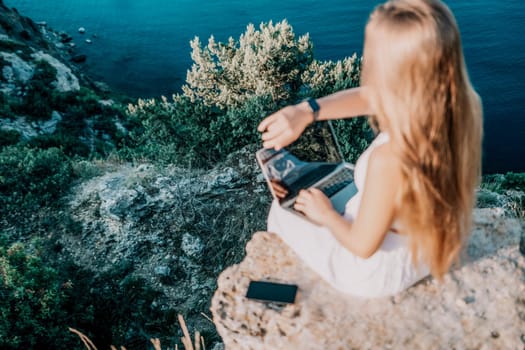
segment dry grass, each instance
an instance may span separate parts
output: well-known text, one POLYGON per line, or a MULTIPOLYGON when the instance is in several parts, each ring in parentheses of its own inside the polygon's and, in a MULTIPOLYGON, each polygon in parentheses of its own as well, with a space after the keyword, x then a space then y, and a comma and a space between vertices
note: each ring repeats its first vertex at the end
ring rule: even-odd
MULTIPOLYGON (((185 350, 206 350, 204 340, 199 331, 195 330, 194 340, 192 341, 191 337, 183 317, 181 314, 178 314, 178 320, 184 336, 180 338, 185 350)), ((92 341, 85 335, 81 332, 73 328, 69 328, 70 331, 78 335, 83 343, 87 350, 98 350, 92 341)), ((155 350, 162 350, 161 344, 159 338, 152 338, 150 340, 155 350)), ((125 346, 121 346, 120 349, 112 345, 110 350, 126 350, 125 346)), ((178 350, 178 345, 175 345, 175 350, 178 350)))

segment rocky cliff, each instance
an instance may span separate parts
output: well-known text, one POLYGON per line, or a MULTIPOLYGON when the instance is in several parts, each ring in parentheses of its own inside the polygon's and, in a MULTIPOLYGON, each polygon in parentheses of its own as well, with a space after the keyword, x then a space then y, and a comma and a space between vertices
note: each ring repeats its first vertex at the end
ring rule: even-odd
POLYGON ((29 18, 21 15, 15 10, 9 8, 0 0, 0 34, 11 39, 26 43, 30 43, 34 46, 46 50, 54 50, 52 48, 42 34, 38 24, 37 24, 29 18))
POLYGON ((13 144, 38 138, 37 144, 63 146, 67 152, 85 155, 89 153, 100 152, 101 148, 110 149, 114 148, 118 133, 126 134, 127 130, 123 127, 122 114, 118 109, 118 104, 114 103, 119 97, 92 80, 82 72, 82 67, 72 62, 76 55, 74 45, 65 33, 59 33, 47 27, 45 23, 36 23, 30 19, 21 15, 14 9, 9 9, 0 1, 0 135, 4 140, 0 140, 0 145, 13 144), (65 140, 78 141, 77 145, 72 144, 66 145, 65 140), (106 144, 99 148, 97 144, 106 144))
MULTIPOLYGON (((144 306, 148 313, 156 314, 159 320, 168 320, 170 314, 182 313, 191 329, 198 329, 208 342, 218 341, 214 326, 206 317, 218 274, 229 265, 236 263, 242 258, 245 244, 255 231, 263 229, 270 200, 263 180, 258 174, 252 148, 247 148, 232 155, 227 161, 208 171, 184 169, 176 166, 160 167, 149 164, 138 165, 101 163, 85 163, 83 172, 89 179, 78 182, 64 202, 61 222, 71 222, 67 228, 53 230, 49 238, 59 252, 57 260, 67 261, 72 260, 96 278, 110 275, 116 270, 125 268, 124 280, 140 280, 143 287, 149 290, 148 304, 144 306)), ((132 326, 127 331, 128 336, 124 343, 128 348, 138 338, 146 339, 138 327, 132 326)), ((125 289, 124 293, 137 296, 137 291, 125 289)))
POLYGON ((71 59, 72 47, 64 45, 61 41, 60 35, 47 27, 45 23, 36 23, 29 18, 18 13, 16 9, 10 9, 0 1, 0 50, 2 66, 2 75, 0 79, 0 90, 7 95, 20 95, 22 86, 26 85, 33 75, 38 61, 44 60, 57 70, 55 89, 62 92, 73 91, 80 89, 79 79, 87 85, 86 77, 80 72, 79 67, 67 63, 71 59))

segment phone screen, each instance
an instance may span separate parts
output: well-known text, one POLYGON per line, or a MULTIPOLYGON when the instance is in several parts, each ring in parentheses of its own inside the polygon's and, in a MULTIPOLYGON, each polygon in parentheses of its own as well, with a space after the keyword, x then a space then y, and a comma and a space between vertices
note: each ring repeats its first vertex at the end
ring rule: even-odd
POLYGON ((259 300, 264 301, 269 301, 281 303, 294 303, 298 287, 296 285, 262 281, 250 281, 250 282, 246 296, 247 298, 259 300))

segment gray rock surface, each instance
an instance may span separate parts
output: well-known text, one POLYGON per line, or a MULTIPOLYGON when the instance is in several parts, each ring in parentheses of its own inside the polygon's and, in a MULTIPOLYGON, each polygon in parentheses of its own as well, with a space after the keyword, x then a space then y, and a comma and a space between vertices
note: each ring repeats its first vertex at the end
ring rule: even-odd
MULTIPOLYGON (((76 229, 76 235, 61 235, 58 240, 64 255, 71 256, 73 260, 96 275, 110 271, 123 262, 130 266, 129 276, 142 278, 148 286, 157 291, 158 295, 151 305, 154 310, 165 311, 173 310, 184 315, 188 324, 202 332, 216 334, 213 324, 199 313, 207 312, 218 274, 227 266, 240 260, 244 253, 244 246, 253 232, 263 228, 270 201, 268 195, 259 193, 265 184, 256 183, 254 174, 257 168, 252 149, 237 152, 228 162, 208 171, 182 169, 175 166, 159 168, 146 164, 136 166, 105 163, 99 171, 88 170, 95 176, 77 185, 69 196, 67 208, 76 229)), ((89 169, 97 164, 83 165, 89 169)))
MULTIPOLYGON (((43 60, 47 62, 57 70, 55 87, 60 92, 78 91, 80 88, 80 83, 78 77, 73 73, 72 69, 53 56, 42 51, 37 51, 30 54, 30 56, 23 56, 15 52, 4 52, 0 51, 0 58, 8 64, 3 65, 1 72, 3 79, 0 79, 0 91, 7 95, 16 95, 17 87, 25 86, 33 76, 37 61, 43 60)), ((34 49, 27 47, 27 50, 34 51, 34 49)))
POLYGON ((73 73, 70 67, 67 66, 54 57, 48 54, 41 51, 31 54, 32 58, 36 61, 43 60, 47 62, 57 70, 56 79, 56 83, 55 87, 58 91, 63 92, 76 91, 80 89, 79 80, 73 73))
POLYGON ((18 83, 25 84, 33 76, 34 70, 34 65, 31 64, 24 60, 15 53, 0 52, 0 56, 10 65, 5 65, 2 69, 2 73, 4 78, 8 84, 18 83))
POLYGON ((204 246, 202 243, 201 239, 199 237, 195 237, 188 233, 184 233, 182 239, 181 248, 184 253, 189 257, 193 257, 195 258, 201 255, 204 248, 204 246))
POLYGON ((14 130, 20 133, 21 137, 26 140, 34 137, 40 135, 46 134, 50 134, 54 133, 57 127, 58 123, 62 120, 62 116, 59 112, 53 111, 50 119, 48 120, 33 121, 29 122, 25 117, 19 117, 15 119, 4 119, 0 117, 0 130, 14 130))
POLYGON ((303 264, 293 252, 276 235, 262 232, 255 234, 246 249, 247 256, 240 264, 231 266, 220 275, 211 308, 214 321, 227 349, 521 349, 525 348, 525 258, 518 252, 518 242, 524 228, 524 221, 504 216, 503 210, 486 208, 474 211, 475 225, 461 264, 445 276, 443 283, 428 278, 394 297, 365 300, 343 295, 334 290, 303 264), (248 300, 244 296, 251 279, 295 283, 299 286, 298 301, 285 307, 248 300))

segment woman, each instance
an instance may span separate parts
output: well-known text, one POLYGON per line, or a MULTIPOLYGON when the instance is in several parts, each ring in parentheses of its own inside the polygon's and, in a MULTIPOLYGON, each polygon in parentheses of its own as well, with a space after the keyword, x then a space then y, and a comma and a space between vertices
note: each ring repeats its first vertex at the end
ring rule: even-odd
POLYGON ((369 115, 379 131, 377 137, 356 163, 355 180, 359 192, 347 203, 344 216, 337 214, 324 194, 317 189, 303 190, 298 197, 295 209, 307 216, 315 225, 284 210, 274 201, 268 219, 268 231, 278 233, 309 266, 337 289, 356 296, 371 297, 391 295, 407 288, 430 273, 440 279, 455 260, 469 231, 476 187, 480 177, 482 122, 481 103, 469 80, 465 66, 457 24, 450 10, 440 0, 391 0, 377 7, 370 16, 366 29, 361 80, 361 87, 343 91, 318 99, 286 107, 264 119, 259 125, 264 147, 280 149, 298 138, 307 125, 315 121, 369 115))

